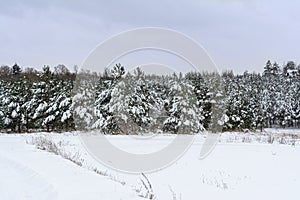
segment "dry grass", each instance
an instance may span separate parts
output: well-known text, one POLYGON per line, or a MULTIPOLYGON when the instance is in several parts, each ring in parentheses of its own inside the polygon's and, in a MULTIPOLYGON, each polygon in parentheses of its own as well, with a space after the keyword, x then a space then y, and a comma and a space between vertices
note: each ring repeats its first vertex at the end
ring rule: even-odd
POLYGON ((181 194, 177 195, 175 192, 171 187, 170 185, 169 188, 169 189, 172 195, 172 199, 175 200, 181 200, 182 198, 181 199, 181 194))
POLYGON ((141 173, 141 179, 140 177, 141 184, 141 188, 137 189, 136 190, 136 191, 140 197, 145 198, 151 200, 155 199, 155 196, 153 190, 152 185, 147 176, 143 173, 141 173))
POLYGON ((40 136, 36 137, 32 137, 31 140, 27 140, 27 143, 33 145, 38 149, 52 153, 53 153, 62 157, 68 160, 81 167, 83 167, 89 170, 94 172, 99 175, 107 177, 111 180, 119 183, 123 185, 127 184, 126 183, 125 181, 122 181, 110 174, 106 171, 101 170, 96 167, 89 166, 87 165, 85 160, 84 160, 79 152, 73 153, 66 151, 64 146, 68 145, 68 143, 63 141, 55 142, 52 138, 45 136, 40 136))

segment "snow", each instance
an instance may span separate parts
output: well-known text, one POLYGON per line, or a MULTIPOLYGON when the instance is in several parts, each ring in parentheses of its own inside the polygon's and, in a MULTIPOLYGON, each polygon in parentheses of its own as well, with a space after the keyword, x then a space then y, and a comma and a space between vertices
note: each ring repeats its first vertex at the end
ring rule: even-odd
POLYGON ((64 107, 69 105, 71 100, 69 99, 71 98, 66 98, 60 102, 59 107, 60 108, 64 107))
POLYGON ((70 110, 67 110, 67 111, 63 113, 61 120, 61 122, 63 122, 70 118, 71 117, 71 113, 70 110))
POLYGON ((300 135, 300 131, 296 129, 288 128, 267 128, 263 130, 265 131, 265 132, 269 134, 291 134, 300 135))
POLYGON ((49 115, 48 118, 47 116, 43 122, 43 124, 47 124, 52 121, 55 120, 55 116, 53 115, 49 115))
MULTIPOLYGON (((244 199, 248 200, 259 199, 268 199, 277 200, 285 199, 294 200, 299 199, 298 189, 300 184, 300 161, 299 157, 300 151, 300 137, 294 138, 294 145, 284 145, 279 142, 280 134, 272 134, 273 129, 267 129, 266 132, 247 133, 229 132, 221 135, 214 151, 206 159, 199 160, 200 151, 206 135, 197 135, 193 144, 186 154, 170 166, 162 170, 146 175, 151 183, 156 199, 171 200, 175 196, 179 199, 209 199, 213 200, 223 199, 227 200, 244 199), (279 138, 271 144, 267 141, 270 135, 279 138)), ((88 199, 142 199, 135 190, 141 187, 141 175, 135 175, 118 172, 104 166, 94 160, 92 156, 87 153, 76 133, 65 133, 61 134, 49 133, 39 133, 35 134, 0 135, 0 199, 88 199), (39 136, 47 137, 57 142, 61 142, 67 152, 74 153, 78 152, 85 161, 82 167, 51 153, 39 150, 32 145, 26 144, 26 140, 39 136), (123 185, 109 177, 99 175, 90 170, 88 166, 94 166, 127 184, 123 185)), ((123 150, 136 153, 145 153, 154 152, 168 145, 175 135, 162 135, 148 136, 107 136, 110 142, 123 150)), ((292 130, 292 134, 299 135, 300 131, 292 130)))
POLYGON ((31 169, 11 159, 6 158, 0 154, 0 176, 5 183, 0 182, 0 198, 3 199, 17 200, 22 199, 56 199, 57 194, 53 186, 42 177, 42 176, 31 169), (15 190, 11 189, 15 188, 15 190))
POLYGON ((12 118, 14 118, 18 116, 18 114, 14 109, 12 112, 12 118))
POLYGON ((39 104, 38 108, 36 110, 37 112, 41 112, 42 111, 47 107, 47 103, 46 102, 42 102, 44 103, 39 104))
POLYGON ((4 120, 4 124, 7 125, 11 123, 12 121, 12 120, 6 117, 4 120))
POLYGON ((105 177, 102 177, 86 169, 80 167, 60 157, 50 153, 35 149, 34 146, 26 145, 25 138, 21 135, 12 136, 8 135, 0 136, 0 200, 17 200, 21 199, 48 200, 58 199, 65 200, 70 199, 74 200, 91 199, 117 199, 139 199, 135 192, 124 186, 105 177))

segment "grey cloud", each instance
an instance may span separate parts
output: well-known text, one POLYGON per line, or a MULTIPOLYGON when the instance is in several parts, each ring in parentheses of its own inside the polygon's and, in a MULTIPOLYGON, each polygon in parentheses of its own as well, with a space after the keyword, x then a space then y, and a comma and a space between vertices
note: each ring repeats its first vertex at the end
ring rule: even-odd
POLYGON ((261 0, 219 0, 207 1, 203 0, 179 1, 166 0, 162 1, 143 1, 139 0, 123 1, 114 0, 110 1, 55 0, 49 1, 34 0, 22 1, 12 0, 10 1, 0 1, 0 41, 2 45, 0 49, 0 64, 11 64, 18 61, 22 65, 34 65, 41 66, 45 64, 54 65, 60 63, 64 63, 68 65, 80 64, 87 55, 96 45, 109 37, 122 31, 143 26, 156 26, 174 29, 193 37, 206 48, 213 58, 221 68, 232 68, 239 72, 251 67, 258 71, 262 69, 261 65, 268 59, 273 59, 281 62, 291 59, 299 61, 300 50, 298 49, 300 29, 298 17, 299 1, 261 0))

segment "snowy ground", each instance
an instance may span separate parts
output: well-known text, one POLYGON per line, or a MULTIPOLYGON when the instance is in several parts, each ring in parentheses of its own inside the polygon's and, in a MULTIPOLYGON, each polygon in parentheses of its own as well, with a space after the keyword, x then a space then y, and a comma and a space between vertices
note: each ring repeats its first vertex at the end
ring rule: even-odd
MULTIPOLYGON (((274 200, 281 199, 299 199, 299 194, 297 190, 300 186, 300 140, 297 136, 300 132, 293 130, 288 132, 280 131, 274 135, 275 130, 268 130, 263 133, 223 133, 214 151, 205 160, 198 160, 205 135, 198 135, 194 143, 184 156, 171 166, 160 171, 146 175, 150 180, 155 198, 164 200, 181 199, 191 200, 196 199, 231 199, 270 199, 274 200)), ((0 134, 0 200, 29 199, 63 199, 146 199, 139 196, 145 196, 146 192, 141 183, 141 175, 133 175, 117 172, 98 163, 85 151, 76 133, 53 134, 40 133, 36 134, 26 134, 16 135, 0 134), (82 166, 77 165, 70 161, 52 153, 40 150, 29 144, 33 138, 43 137, 56 142, 66 152, 82 162, 82 166), (95 168, 102 173, 95 173, 95 168)), ((126 136, 109 136, 110 141, 119 147, 131 152, 151 152, 163 147, 172 140, 173 136, 163 135, 146 140, 139 140, 126 136)))

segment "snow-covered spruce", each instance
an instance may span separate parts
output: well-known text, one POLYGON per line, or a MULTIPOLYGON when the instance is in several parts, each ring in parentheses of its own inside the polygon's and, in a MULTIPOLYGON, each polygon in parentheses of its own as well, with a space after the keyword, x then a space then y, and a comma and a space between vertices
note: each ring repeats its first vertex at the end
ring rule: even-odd
POLYGON ((226 130, 259 129, 274 127, 280 127, 285 128, 289 127, 300 128, 300 68, 292 61, 283 66, 268 61, 265 66, 263 74, 259 74, 246 72, 241 75, 236 75, 231 72, 226 72, 221 75, 210 73, 189 73, 185 75, 177 74, 170 76, 146 75, 142 70, 137 69, 132 73, 125 72, 125 68, 119 64, 101 74, 85 71, 70 73, 66 67, 62 65, 57 66, 53 72, 47 65, 40 72, 30 68, 23 71, 17 64, 12 67, 4 66, 0 67, 0 130, 8 132, 26 132, 42 130, 55 131, 98 129, 107 134, 143 133, 148 132, 192 133, 206 129, 218 131, 226 130))

